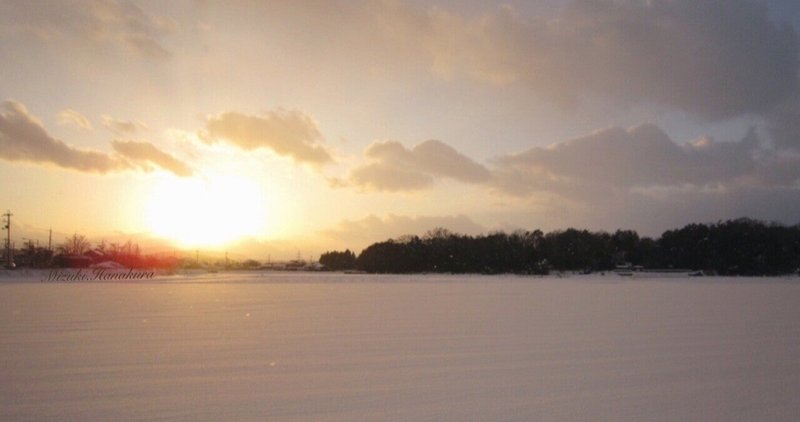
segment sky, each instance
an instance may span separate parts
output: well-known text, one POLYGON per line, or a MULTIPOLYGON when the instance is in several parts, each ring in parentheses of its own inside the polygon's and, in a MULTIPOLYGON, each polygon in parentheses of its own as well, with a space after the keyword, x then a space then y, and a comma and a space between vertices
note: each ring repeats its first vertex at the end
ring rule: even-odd
POLYGON ((748 217, 787 224, 800 224, 800 87, 798 83, 800 7, 795 1, 704 0, 422 1, 124 1, 108 0, 0 1, 0 208, 11 210, 13 242, 46 241, 51 227, 55 244, 75 233, 110 242, 134 239, 153 251, 164 249, 223 251, 259 258, 312 257, 330 249, 360 249, 373 242, 441 227, 467 234, 517 230, 581 228, 599 230, 633 229, 648 237, 690 223, 748 217))

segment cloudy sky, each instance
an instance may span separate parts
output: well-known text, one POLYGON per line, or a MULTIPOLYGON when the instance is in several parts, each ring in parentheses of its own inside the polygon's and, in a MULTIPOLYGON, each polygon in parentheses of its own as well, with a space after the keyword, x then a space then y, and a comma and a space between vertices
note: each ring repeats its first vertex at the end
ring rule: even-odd
POLYGON ((648 236, 692 222, 710 222, 743 216, 794 224, 800 222, 800 87, 798 83, 800 4, 792 0, 545 0, 537 2, 439 1, 230 1, 0 0, 0 207, 14 212, 15 241, 45 238, 50 226, 59 237, 77 232, 95 239, 136 238, 162 239, 183 248, 229 249, 251 254, 310 255, 331 248, 361 248, 371 242, 441 226, 472 235, 493 230, 583 228, 595 230, 635 229, 648 236))

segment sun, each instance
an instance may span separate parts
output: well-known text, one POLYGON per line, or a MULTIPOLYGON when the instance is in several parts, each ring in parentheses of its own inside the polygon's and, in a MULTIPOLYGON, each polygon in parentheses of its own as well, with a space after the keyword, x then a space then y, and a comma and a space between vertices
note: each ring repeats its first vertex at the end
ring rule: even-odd
POLYGON ((146 211, 146 218, 151 231, 155 234, 169 239, 184 247, 219 247, 244 237, 259 237, 264 235, 268 215, 266 196, 264 191, 250 179, 234 176, 217 176, 202 179, 194 178, 170 178, 157 185, 152 192, 146 211))

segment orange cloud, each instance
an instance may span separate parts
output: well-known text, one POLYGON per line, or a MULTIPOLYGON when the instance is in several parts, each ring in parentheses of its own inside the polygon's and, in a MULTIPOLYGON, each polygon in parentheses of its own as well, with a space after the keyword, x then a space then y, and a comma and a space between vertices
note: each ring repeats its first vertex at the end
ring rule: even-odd
POLYGON ((31 115, 23 104, 13 101, 4 101, 2 105, 2 112, 0 112, 0 158, 12 161, 24 161, 38 163, 48 163, 63 167, 87 172, 104 173, 128 168, 127 164, 102 152, 78 149, 70 146, 61 141, 50 136, 41 124, 38 119, 31 115))
POLYGON ((112 145, 119 155, 113 155, 102 152, 75 148, 49 135, 39 120, 28 112, 24 105, 15 101, 4 101, 0 107, 0 159, 11 161, 18 161, 34 163, 46 163, 69 169, 102 174, 139 168, 146 170, 152 169, 144 163, 150 163, 181 176, 187 176, 192 173, 188 166, 169 155, 159 150, 153 144, 136 142, 119 142, 115 141, 112 145))
POLYGON ((84 130, 92 130, 92 125, 89 119, 80 113, 74 110, 70 109, 66 109, 61 111, 57 114, 58 122, 63 125, 71 125, 84 130))
POLYGON ((142 123, 137 121, 133 121, 117 119, 107 115, 102 116, 104 126, 111 131, 117 134, 132 134, 147 127, 142 123))
POLYGON ((145 163, 152 163, 159 167, 166 169, 179 176, 190 176, 194 173, 191 168, 183 162, 155 147, 152 143, 146 142, 124 141, 112 141, 112 146, 115 151, 122 156, 141 166, 145 163))
POLYGON ((333 159, 330 153, 322 143, 322 136, 316 124, 311 117, 298 110, 280 110, 268 112, 261 116, 253 116, 235 112, 228 112, 208 118, 205 131, 200 134, 201 139, 210 144, 223 141, 247 151, 259 149, 269 149, 278 155, 288 157, 299 163, 304 163, 317 166, 332 163, 333 159))

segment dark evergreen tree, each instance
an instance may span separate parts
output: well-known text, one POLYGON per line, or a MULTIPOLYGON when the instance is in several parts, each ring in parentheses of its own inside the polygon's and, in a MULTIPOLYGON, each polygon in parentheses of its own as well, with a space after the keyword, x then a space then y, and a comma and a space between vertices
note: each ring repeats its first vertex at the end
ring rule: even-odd
POLYGON ((659 239, 642 238, 633 230, 618 230, 613 234, 570 229, 545 234, 539 230, 530 232, 518 231, 511 234, 496 232, 475 237, 456 234, 440 228, 429 231, 423 237, 407 236, 374 244, 365 249, 357 258, 350 258, 358 268, 369 272, 400 273, 430 272, 495 274, 499 273, 544 274, 552 269, 560 271, 609 270, 624 262, 649 268, 702 270, 723 275, 771 275, 797 272, 800 267, 800 225, 789 227, 747 219, 739 219, 713 224, 690 224, 682 228, 664 232, 659 239))
POLYGON ((326 269, 334 271, 347 270, 356 268, 356 255, 348 249, 342 252, 336 251, 331 251, 324 253, 320 256, 319 263, 323 265, 326 269))

